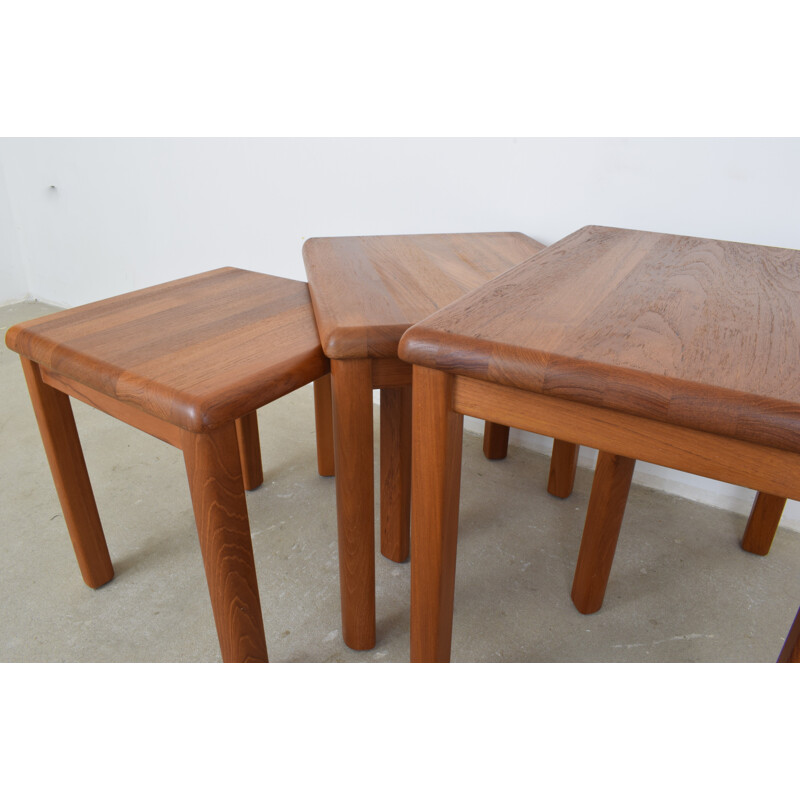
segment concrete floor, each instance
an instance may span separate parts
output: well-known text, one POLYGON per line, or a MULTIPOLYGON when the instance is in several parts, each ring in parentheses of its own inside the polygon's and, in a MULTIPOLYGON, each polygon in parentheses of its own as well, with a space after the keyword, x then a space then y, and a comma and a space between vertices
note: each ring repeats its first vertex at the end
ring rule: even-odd
MULTIPOLYGON (((781 528, 766 559, 746 553, 738 546, 746 518, 642 487, 632 489, 603 609, 588 618, 575 611, 569 596, 592 475, 579 469, 574 495, 561 501, 545 493, 548 458, 513 446, 505 462, 488 462, 482 457, 480 437, 467 433, 465 437, 453 643, 453 662, 770 662, 776 659, 800 601, 800 535, 781 528)), ((77 402, 73 405, 116 573, 115 580, 98 590, 88 589, 80 579, 16 355, 2 347, 0 357, 3 403, 0 414, 0 662, 212 662, 220 659, 180 452, 77 402)), ((409 656, 409 568, 376 556, 378 645, 370 652, 354 652, 343 644, 340 633, 334 481, 316 474, 312 391, 309 386, 259 411, 265 475, 264 485, 247 496, 270 659, 279 662, 406 662, 409 656)), ((35 302, 0 307, 0 328, 53 311, 35 302)))

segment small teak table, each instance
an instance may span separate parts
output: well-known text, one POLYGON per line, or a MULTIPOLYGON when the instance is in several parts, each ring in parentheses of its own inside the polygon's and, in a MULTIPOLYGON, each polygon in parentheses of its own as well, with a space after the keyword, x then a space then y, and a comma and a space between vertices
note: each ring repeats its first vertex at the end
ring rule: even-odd
MULTIPOLYGON (((253 489, 263 482, 256 409, 310 382, 327 379, 328 363, 321 350, 306 283, 232 268, 223 268, 64 311, 13 326, 6 335, 7 346, 19 354, 64 516, 85 583, 94 589, 110 581, 114 574, 72 412, 69 395, 183 450, 204 565, 222 656, 225 661, 267 661, 267 653, 244 489, 253 489)), ((330 442, 318 440, 319 453, 330 452, 330 442)), ((331 427, 323 425, 317 434, 324 437, 331 427)))
MULTIPOLYGON (((375 598, 372 391, 380 388, 381 554, 395 561, 405 561, 409 552, 410 452, 411 434, 411 368, 396 357, 399 340, 408 327, 543 249, 543 245, 520 233, 473 233, 321 238, 308 239, 302 251, 323 351, 331 359, 335 464, 343 638, 351 649, 369 649, 375 645, 375 598)), ((503 456, 508 436, 508 427, 487 424, 483 450, 490 459, 503 456)))
POLYGON ((573 587, 573 601, 584 613, 599 608, 607 582, 636 458, 758 490, 777 501, 800 498, 800 251, 603 227, 585 227, 409 329, 400 343, 399 356, 414 365, 411 600, 411 652, 413 661, 450 659, 459 493, 462 417, 465 413, 600 450, 573 587))

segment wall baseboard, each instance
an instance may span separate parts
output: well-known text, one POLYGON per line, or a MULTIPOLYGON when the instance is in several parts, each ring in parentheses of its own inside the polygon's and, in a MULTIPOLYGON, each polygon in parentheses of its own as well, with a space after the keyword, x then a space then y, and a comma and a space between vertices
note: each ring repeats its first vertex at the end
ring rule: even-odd
POLYGON ((25 296, 14 299, 9 299, 0 301, 0 308, 11 305, 28 302, 35 302, 34 298, 29 294, 25 296))

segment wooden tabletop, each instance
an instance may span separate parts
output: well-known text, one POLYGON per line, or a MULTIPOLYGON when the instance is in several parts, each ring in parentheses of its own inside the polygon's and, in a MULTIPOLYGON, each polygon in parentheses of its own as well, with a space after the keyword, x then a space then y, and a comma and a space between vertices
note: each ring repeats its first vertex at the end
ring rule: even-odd
POLYGON ((11 349, 49 369, 191 431, 201 431, 238 418, 328 372, 327 361, 321 350, 306 283, 232 268, 223 268, 50 315, 9 328, 5 341, 11 349))
POLYGON ((411 328, 402 340, 399 357, 420 365, 791 450, 800 450, 800 251, 680 236, 592 226, 583 228, 411 328))
POLYGON ((324 352, 331 358, 396 358, 399 340, 408 327, 543 249, 543 245, 520 233, 470 233, 320 238, 309 239, 302 248, 312 300, 324 352))

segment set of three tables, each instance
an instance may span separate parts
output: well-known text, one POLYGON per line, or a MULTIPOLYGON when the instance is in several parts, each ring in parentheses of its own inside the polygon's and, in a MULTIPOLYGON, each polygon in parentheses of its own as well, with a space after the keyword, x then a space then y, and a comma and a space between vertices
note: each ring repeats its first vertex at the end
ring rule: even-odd
MULTIPOLYGON (((314 238, 303 249, 309 285, 238 270, 221 270, 67 311, 10 329, 6 342, 21 355, 62 506, 87 584, 100 585, 113 575, 66 394, 74 396, 183 449, 223 659, 267 660, 244 491, 260 484, 255 409, 304 384, 315 380, 319 431, 330 430, 325 417, 332 412, 344 640, 351 648, 370 648, 375 642, 372 391, 381 390, 381 551, 394 561, 408 558, 410 526, 412 660, 448 660, 452 620, 463 414, 486 420, 485 453, 502 457, 509 425, 554 437, 563 463, 554 467, 569 485, 578 443, 600 450, 573 590, 577 608, 589 612, 602 602, 635 458, 757 489, 760 493, 746 538, 755 549, 768 547, 786 498, 800 499, 800 330, 800 257, 797 251, 611 228, 587 227, 546 248, 520 233, 314 238)), ((329 445, 320 445, 320 472, 330 474, 329 445)))

